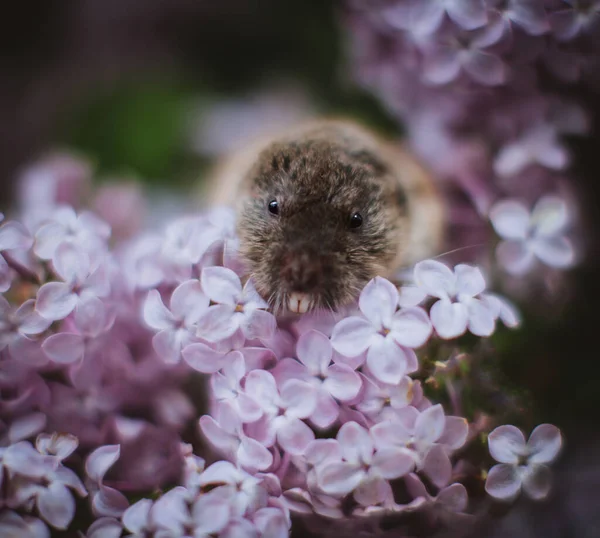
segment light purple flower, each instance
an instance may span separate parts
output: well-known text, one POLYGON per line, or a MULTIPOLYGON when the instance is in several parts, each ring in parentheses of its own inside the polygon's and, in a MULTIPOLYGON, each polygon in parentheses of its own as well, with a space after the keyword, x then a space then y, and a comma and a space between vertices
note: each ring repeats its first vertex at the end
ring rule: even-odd
POLYGON ((359 375, 351 368, 342 364, 331 364, 333 352, 330 340, 323 334, 313 329, 299 336, 296 351, 299 362, 293 359, 284 359, 279 362, 272 373, 280 385, 290 379, 299 379, 310 383, 315 389, 317 393, 317 406, 309 418, 317 427, 323 429, 332 425, 338 419, 339 409, 337 401, 348 401, 354 399, 358 394, 362 385, 359 375))
POLYGON ((55 254, 59 246, 66 242, 76 249, 87 253, 93 261, 106 250, 106 242, 110 235, 110 227, 93 214, 85 211, 77 215, 74 209, 68 206, 63 206, 56 209, 48 220, 37 229, 35 236, 34 253, 43 260, 53 260, 56 264, 55 254))
POLYGON ((314 433, 301 419, 307 418, 313 414, 317 404, 316 392, 311 385, 303 381, 295 379, 284 382, 278 391, 276 380, 271 373, 261 370, 252 370, 246 377, 245 389, 262 408, 264 415, 259 421, 247 425, 246 430, 248 435, 254 438, 267 447, 273 446, 277 442, 284 450, 292 455, 301 454, 309 443, 314 439, 314 433))
POLYGON ((433 326, 440 337, 448 339, 457 337, 463 334, 468 330, 479 336, 488 336, 493 333, 495 326, 495 318, 488 306, 478 297, 484 292, 486 285, 483 275, 477 267, 462 264, 456 265, 453 271, 442 263, 434 260, 427 260, 416 264, 414 271, 414 280, 416 284, 430 295, 439 299, 431 306, 430 315, 433 326))
POLYGON ((361 399, 356 405, 356 409, 361 412, 370 419, 378 422, 394 416, 396 410, 401 409, 407 406, 412 402, 414 381, 408 376, 403 377, 398 384, 387 384, 381 383, 371 380, 365 376, 363 379, 365 388, 364 393, 361 399))
POLYGON ((600 2, 597 0, 565 0, 563 1, 570 6, 560 6, 564 8, 554 11, 549 15, 553 34, 559 41, 569 41, 584 33, 592 33, 600 22, 600 2))
POLYGON ((418 35, 429 35, 437 31, 440 27, 444 19, 446 13, 454 23, 466 30, 471 30, 483 26, 487 21, 486 11, 483 0, 419 0, 411 3, 410 14, 410 28, 418 35))
POLYGON ((359 307, 366 319, 354 316, 346 318, 336 324, 331 337, 332 346, 341 355, 355 357, 367 351, 366 362, 370 371, 380 382, 393 384, 398 383, 406 373, 410 373, 418 370, 418 361, 412 349, 423 345, 431 335, 431 324, 425 311, 420 308, 408 308, 397 311, 398 291, 392 283, 380 277, 376 277, 366 285, 359 298, 359 307))
POLYGON ((520 275, 532 270, 536 259, 552 267, 561 268, 571 267, 576 259, 573 245, 563 232, 569 223, 570 217, 566 203, 558 196, 548 195, 538 201, 531 212, 524 204, 515 200, 499 201, 490 211, 489 217, 495 230, 504 240, 498 245, 496 253, 500 264, 512 274, 520 275))
POLYGON ((486 4, 493 12, 495 11, 500 14, 505 25, 509 30, 511 22, 516 24, 529 34, 535 36, 543 34, 550 30, 550 24, 543 4, 543 0, 486 0, 486 4))
POLYGON ((197 335, 210 342, 218 342, 230 338, 239 330, 248 339, 263 339, 267 340, 274 335, 276 324, 274 316, 264 310, 269 307, 256 291, 252 283, 249 279, 243 289, 239 278, 232 270, 222 267, 207 267, 202 270, 201 278, 202 288, 208 297, 214 302, 219 304, 211 306, 198 322, 198 330, 197 335))
POLYGON ((8 538, 50 538, 50 532, 44 522, 36 518, 28 516, 24 517, 14 511, 7 509, 3 509, 0 513, 0 536, 4 536, 8 538))
POLYGON ((376 450, 376 446, 369 432, 354 422, 348 422, 341 427, 337 435, 337 439, 340 445, 343 460, 325 464, 318 472, 318 485, 325 493, 335 496, 344 496, 353 491, 355 501, 365 506, 382 503, 392 495, 391 488, 387 480, 399 478, 411 471, 414 466, 414 460, 409 450, 403 448, 387 447, 376 450))
POLYGON ((564 170, 569 163, 569 154, 566 148, 559 139, 558 131, 555 125, 543 122, 526 129, 518 139, 508 143, 501 148, 494 161, 494 171, 501 177, 513 177, 531 165, 538 164, 552 170, 564 170))
POLYGON ((42 433, 36 437, 36 448, 41 454, 54 456, 59 462, 69 457, 76 449, 78 445, 78 439, 73 435, 66 433, 61 433, 53 432, 52 434, 42 433))
POLYGON ((490 453, 494 459, 500 463, 490 469, 486 480, 485 489, 491 496, 503 500, 513 500, 523 488, 527 495, 533 499, 538 500, 545 498, 549 494, 551 485, 551 473, 546 464, 551 463, 557 456, 560 450, 562 442, 560 431, 555 426, 548 424, 542 424, 535 428, 526 443, 523 433, 517 427, 510 425, 500 426, 490 433, 488 437, 488 442, 490 453))
POLYGON ((242 421, 233 406, 227 403, 217 405, 217 410, 212 412, 216 419, 209 415, 202 416, 199 421, 202 432, 211 444, 222 454, 233 461, 240 467, 250 472, 262 471, 269 468, 273 462, 273 456, 270 451, 257 441, 249 437, 244 433, 242 421))
POLYGON ((158 355, 168 363, 176 363, 180 361, 182 349, 193 340, 197 322, 208 309, 209 300, 203 292, 199 280, 192 279, 181 283, 173 292, 170 299, 170 309, 166 308, 157 290, 150 291, 144 304, 143 313, 143 320, 153 329, 159 331, 152 339, 153 346, 158 355))
POLYGON ((81 301, 89 297, 106 297, 111 291, 104 264, 100 263, 92 265, 88 254, 69 243, 64 243, 57 247, 54 257, 54 270, 64 282, 49 282, 43 285, 38 291, 36 302, 36 311, 45 318, 54 321, 66 318, 81 301))
POLYGON ((415 473, 411 473, 404 477, 408 491, 415 499, 419 498, 423 498, 429 503, 433 503, 449 511, 458 513, 466 511, 468 503, 468 494, 466 489, 461 483, 453 483, 441 489, 435 496, 430 495, 420 478, 415 473))
POLYGON ((35 301, 32 299, 26 301, 17 308, 13 308, 3 296, 0 296, 0 351, 8 347, 9 351, 13 357, 18 358, 23 356, 16 351, 23 343, 26 337, 39 334, 45 331, 50 325, 51 321, 44 318, 35 311, 35 301))

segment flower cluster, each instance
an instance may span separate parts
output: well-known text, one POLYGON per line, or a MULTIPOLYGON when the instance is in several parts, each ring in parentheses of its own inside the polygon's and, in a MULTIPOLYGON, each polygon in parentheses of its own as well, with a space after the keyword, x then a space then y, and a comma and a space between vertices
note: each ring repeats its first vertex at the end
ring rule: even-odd
MULTIPOLYGON (((343 312, 317 311, 293 318, 276 318, 255 289, 239 257, 233 212, 220 208, 171 220, 156 232, 112 236, 111 212, 103 219, 83 207, 73 176, 62 190, 64 168, 45 168, 53 198, 23 197, 17 220, 5 220, 0 227, 3 293, 0 299, 0 458, 3 464, 0 525, 8 533, 37 536, 52 529, 84 530, 89 538, 105 536, 229 536, 285 537, 296 519, 312 522, 370 520, 422 509, 431 515, 467 512, 470 508, 466 475, 480 479, 490 460, 465 465, 466 444, 480 441, 480 427, 468 422, 456 400, 452 370, 458 353, 493 335, 501 323, 512 328, 521 324, 518 312, 509 301, 488 291, 482 269, 465 263, 451 267, 432 259, 417 264, 401 287, 379 276, 366 284, 356 303, 343 312), (75 518, 75 494, 89 500, 75 518), (428 388, 446 384, 449 398, 428 388)), ((545 424, 534 431, 527 445, 514 426, 502 426, 489 436, 491 455, 502 463, 489 472, 486 488, 492 496, 510 501, 522 488, 537 499, 547 495, 548 464, 558 452, 557 430, 545 424)), ((560 230, 559 206, 550 198, 530 214, 511 204, 496 211, 493 224, 511 241, 519 241, 541 259, 560 230)), ((82 182, 87 168, 72 166, 82 182)), ((123 212, 116 207, 115 223, 123 224, 123 212)))
POLYGON ((376 94, 406 126, 408 142, 443 183, 450 202, 450 219, 457 248, 490 243, 486 219, 503 240, 497 251, 498 268, 505 270, 510 278, 529 276, 536 266, 571 267, 576 260, 576 251, 565 233, 576 224, 567 173, 571 157, 562 135, 584 135, 589 128, 589 116, 579 103, 566 100, 555 90, 551 94, 545 87, 561 88, 563 84, 598 84, 593 78, 600 56, 600 16, 598 2, 562 0, 401 0, 362 2, 348 1, 345 22, 350 35, 352 61, 358 81, 376 94))

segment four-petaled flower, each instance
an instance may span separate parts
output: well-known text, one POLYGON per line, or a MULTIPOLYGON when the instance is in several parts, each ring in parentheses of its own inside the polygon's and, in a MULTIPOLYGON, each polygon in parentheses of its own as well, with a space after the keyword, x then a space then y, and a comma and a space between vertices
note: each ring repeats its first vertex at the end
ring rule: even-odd
POLYGON ((489 451, 493 458, 500 463, 491 468, 486 479, 485 489, 492 496, 499 499, 508 501, 514 499, 523 487, 527 495, 536 500, 545 498, 550 491, 551 479, 551 473, 546 464, 551 463, 557 456, 560 450, 562 442, 560 431, 555 426, 548 424, 543 424, 535 427, 526 443, 522 431, 511 425, 500 426, 491 432, 488 437, 489 451))
POLYGON ((570 267, 575 262, 575 250, 570 240, 563 233, 569 222, 569 212, 566 204, 560 197, 549 195, 538 200, 531 213, 523 203, 513 200, 502 201, 493 206, 489 214, 490 219, 495 230, 504 240, 498 245, 496 253, 500 264, 509 272, 516 275, 524 274, 533 268, 536 258, 551 267, 564 268, 570 267))

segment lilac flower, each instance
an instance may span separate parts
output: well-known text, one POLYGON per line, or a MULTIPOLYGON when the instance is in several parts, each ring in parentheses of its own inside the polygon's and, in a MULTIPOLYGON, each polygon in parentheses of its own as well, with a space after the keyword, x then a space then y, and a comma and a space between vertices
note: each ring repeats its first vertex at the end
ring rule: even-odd
POLYGON ((542 0, 486 0, 486 3, 493 13, 495 11, 500 14, 505 25, 509 28, 511 23, 516 24, 529 34, 535 36, 543 34, 550 30, 550 26, 542 0))
POLYGON ((442 37, 436 41, 427 45, 424 52, 423 77, 424 82, 433 85, 444 85, 455 81, 462 72, 466 73, 473 81, 486 86, 497 86, 505 83, 507 76, 507 67, 499 56, 489 51, 489 47, 497 42, 501 34, 502 29, 494 31, 450 34, 442 37))
POLYGON ((84 252, 93 260, 106 250, 106 242, 110 235, 110 227, 93 214, 85 211, 77 215, 73 208, 68 206, 63 206, 56 209, 48 220, 37 229, 35 236, 34 253, 43 260, 53 260, 56 264, 55 254, 59 246, 66 242, 76 249, 84 252))
POLYGON ((239 416, 230 404, 226 403, 217 406, 217 411, 213 413, 216 419, 209 415, 202 416, 199 421, 202 432, 211 444, 223 455, 234 462, 248 472, 262 471, 269 468, 273 462, 273 455, 259 442, 249 437, 244 433, 243 424, 239 416))
POLYGON ((414 279, 416 284, 430 295, 439 299, 431 306, 430 315, 433 326, 440 337, 448 339, 458 337, 468 330, 479 336, 488 336, 493 333, 495 325, 495 318, 490 310, 480 297, 486 286, 484 278, 481 272, 478 268, 463 264, 457 265, 453 271, 445 265, 434 260, 427 260, 416 264, 414 271, 414 279))
POLYGON ((452 21, 465 30, 471 30, 483 26, 487 21, 486 11, 483 0, 421 0, 417 2, 412 2, 410 12, 410 26, 416 34, 423 35, 429 35, 437 31, 442 24, 446 13, 452 21))
POLYGON ((182 283, 173 291, 170 301, 170 309, 166 308, 157 290, 150 291, 144 304, 143 314, 144 320, 150 327, 159 331, 152 339, 153 346, 158 355, 168 363, 178 363, 181 357, 181 349, 192 341, 198 320, 207 310, 210 301, 203 292, 199 281, 191 279, 182 283))
POLYGON ((0 225, 0 293, 7 291, 10 287, 12 282, 12 277, 11 270, 5 258, 2 253, 6 251, 23 250, 27 250, 33 245, 33 239, 25 227, 19 223, 14 221, 10 221, 0 225))
POLYGON ((338 419, 339 407, 336 400, 347 401, 354 399, 358 394, 362 385, 359 375, 351 368, 342 364, 331 364, 333 351, 330 340, 323 334, 314 330, 310 330, 299 337, 297 345, 297 354, 299 362, 293 359, 284 359, 280 361, 272 373, 280 385, 290 379, 299 379, 307 382, 316 388, 317 396, 317 406, 309 418, 317 427, 323 429, 329 427, 338 419))
POLYGON ((564 170, 569 163, 569 153, 558 137, 558 131, 555 125, 548 123, 540 123, 526 129, 519 138, 503 146, 498 153, 494 161, 494 171, 501 177, 511 177, 526 169, 530 165, 538 164, 553 170, 564 170))
POLYGON ((0 512, 0 535, 14 538, 48 538, 50 533, 46 525, 40 520, 36 518, 28 516, 24 517, 12 510, 5 509, 0 512))
POLYGON ((498 245, 496 253, 500 264, 512 274, 521 275, 532 269, 536 258, 551 267, 564 268, 571 266, 575 260, 575 251, 569 239, 562 233, 569 223, 569 212, 567 206, 563 200, 556 196, 549 195, 540 199, 530 213, 525 205, 517 201, 509 200, 498 202, 490 211, 489 217, 495 230, 504 240, 498 245))
MULTIPOLYGON (((182 355, 187 364, 193 369, 203 373, 214 373, 233 360, 237 353, 241 353, 244 358, 246 371, 257 369, 266 369, 276 361, 276 356, 272 349, 252 346, 246 347, 238 347, 236 341, 232 342, 228 342, 234 346, 234 350, 229 350, 230 345, 226 345, 227 351, 220 351, 200 342, 193 343, 185 347, 182 351, 182 355)), ((240 346, 244 344, 246 339, 241 339, 240 346)))
POLYGON ((389 447, 378 449, 368 431, 352 421, 343 425, 338 432, 337 439, 341 448, 343 461, 329 462, 320 469, 318 476, 318 482, 320 487, 325 493, 336 496, 344 496, 353 491, 355 500, 360 504, 367 506, 383 502, 393 494, 387 480, 398 478, 411 471, 414 466, 414 460, 409 451, 403 448, 389 447))
POLYGON ((557 456, 560 450, 562 441, 560 431, 555 426, 548 424, 543 424, 536 427, 531 434, 527 443, 522 432, 514 426, 508 425, 498 427, 488 435, 488 441, 490 453, 494 459, 500 463, 490 469, 486 480, 485 489, 491 496, 503 500, 510 500, 515 499, 522 487, 529 497, 537 500, 545 498, 550 491, 551 473, 546 464, 551 463, 557 456))
POLYGON ((445 486, 450 479, 451 465, 448 453, 461 447, 466 441, 468 430, 466 419, 458 417, 445 417, 440 403, 420 412, 411 406, 398 411, 395 418, 380 422, 371 428, 371 433, 377 447, 399 447, 409 450, 418 468, 423 470, 437 487, 445 486))
POLYGON ((35 310, 35 301, 31 299, 24 302, 15 310, 2 295, 0 298, 0 351, 8 347, 9 351, 13 357, 18 358, 23 356, 16 351, 23 345, 23 340, 32 335, 36 335, 42 333, 50 326, 52 322, 40 316, 35 310))
POLYGON ((55 432, 51 434, 41 433, 36 439, 36 448, 41 454, 54 456, 59 462, 69 457, 76 449, 78 445, 78 438, 68 433, 59 433, 55 432))
POLYGON ((201 276, 202 288, 210 299, 217 304, 210 307, 206 313, 198 322, 198 336, 212 342, 217 342, 230 338, 239 330, 248 339, 268 339, 273 336, 276 323, 273 315, 265 311, 269 307, 256 291, 250 279, 245 285, 243 290, 238 276, 232 270, 222 267, 208 267, 202 270, 201 276))
POLYGON ((278 390, 275 378, 268 372, 261 370, 254 370, 247 374, 245 387, 246 393, 250 394, 261 407, 264 413, 263 419, 247 425, 247 434, 267 447, 271 447, 277 442, 285 451, 293 455, 301 454, 309 443, 314 439, 314 433, 301 419, 306 418, 312 415, 317 404, 316 393, 311 385, 303 381, 295 379, 284 382, 278 390))
POLYGON ((420 498, 425 499, 428 503, 432 503, 452 512, 465 512, 468 502, 468 494, 466 489, 461 483, 454 483, 441 489, 435 497, 429 494, 424 484, 416 474, 410 473, 404 477, 407 488, 409 492, 415 499, 420 498))
POLYGON ((92 510, 96 516, 117 517, 121 516, 129 504, 125 496, 117 490, 103 484, 103 480, 104 476, 108 470, 118 459, 120 455, 120 449, 119 445, 106 445, 98 448, 91 453, 88 457, 85 464, 85 471, 90 480, 92 510))
POLYGON ((561 41, 569 41, 584 33, 592 33, 596 28, 600 20, 600 3, 596 0, 564 0, 569 6, 561 6, 565 9, 560 9, 555 11, 550 14, 550 20, 554 36, 561 41))
POLYGON ((416 382, 406 376, 397 384, 386 384, 373 381, 364 376, 363 380, 365 389, 364 394, 361 399, 356 405, 357 410, 361 412, 367 417, 372 420, 378 422, 394 416, 396 410, 401 409, 407 406, 412 402, 413 396, 413 388, 416 382))
POLYGON ((36 302, 36 311, 46 319, 54 321, 66 318, 75 308, 81 300, 91 297, 105 297, 109 294, 110 288, 105 269, 102 264, 92 265, 89 257, 86 252, 78 249, 70 243, 64 243, 57 247, 54 257, 54 270, 64 282, 49 282, 43 285, 38 291, 36 302))
POLYGON ((376 277, 366 285, 359 298, 359 308, 366 319, 354 316, 343 319, 335 326, 331 338, 333 348, 342 355, 352 357, 357 356, 367 351, 366 361, 370 371, 380 382, 393 384, 398 383, 406 373, 415 372, 418 368, 418 362, 415 353, 410 349, 424 345, 431 333, 431 326, 427 314, 420 308, 408 308, 397 311, 398 291, 392 283, 380 277, 376 277))

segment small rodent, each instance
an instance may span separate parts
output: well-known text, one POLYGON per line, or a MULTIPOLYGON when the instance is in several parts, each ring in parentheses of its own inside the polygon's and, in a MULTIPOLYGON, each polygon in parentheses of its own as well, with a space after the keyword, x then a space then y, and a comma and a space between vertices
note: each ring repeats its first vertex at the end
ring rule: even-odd
POLYGON ((366 283, 376 275, 390 277, 400 269, 434 253, 440 247, 444 225, 443 206, 429 175, 406 150, 379 137, 356 123, 339 120, 315 121, 262 141, 228 160, 212 180, 210 203, 236 205, 241 256, 247 265, 258 291, 277 313, 288 312, 302 313, 321 307, 335 310, 355 300, 366 283))

